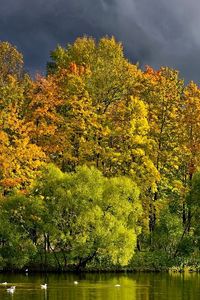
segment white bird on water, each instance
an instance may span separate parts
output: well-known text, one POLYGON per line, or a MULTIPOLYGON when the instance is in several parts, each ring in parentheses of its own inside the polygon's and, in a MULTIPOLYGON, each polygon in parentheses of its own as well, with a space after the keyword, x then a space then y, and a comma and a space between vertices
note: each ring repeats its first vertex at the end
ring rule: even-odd
POLYGON ((7 285, 7 282, 3 282, 0 284, 4 285, 7 285))
POLYGON ((121 285, 120 284, 116 284, 115 287, 120 287, 121 285))
POLYGON ((8 291, 6 292, 10 293, 14 293, 15 291, 16 286, 12 286, 6 290, 8 291))
POLYGON ((78 281, 74 281, 74 284, 77 285, 78 283, 78 281))
POLYGON ((45 283, 46 284, 41 284, 41 289, 47 289, 47 284, 45 283))

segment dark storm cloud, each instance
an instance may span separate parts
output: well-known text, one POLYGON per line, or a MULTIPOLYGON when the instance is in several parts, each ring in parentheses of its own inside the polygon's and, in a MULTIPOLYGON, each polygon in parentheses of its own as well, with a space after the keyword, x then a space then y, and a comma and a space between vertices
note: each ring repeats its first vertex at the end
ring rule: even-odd
POLYGON ((46 62, 49 58, 50 51, 54 49, 58 43, 64 45, 69 42, 73 42, 77 36, 88 35, 98 38, 104 35, 113 35, 124 44, 125 51, 129 58, 134 62, 139 62, 141 66, 149 64, 155 67, 166 65, 179 69, 185 78, 199 81, 200 77, 200 62, 199 58, 200 50, 200 4, 198 0, 97 0, 1 0, 0 13, 0 39, 9 41, 17 46, 19 50, 23 52, 27 68, 32 72, 39 71, 44 71, 46 62))

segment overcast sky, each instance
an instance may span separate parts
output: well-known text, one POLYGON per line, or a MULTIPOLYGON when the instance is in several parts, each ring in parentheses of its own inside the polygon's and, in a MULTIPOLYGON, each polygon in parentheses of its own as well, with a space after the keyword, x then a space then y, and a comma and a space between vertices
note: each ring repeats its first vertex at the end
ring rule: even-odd
POLYGON ((18 50, 24 54, 26 69, 32 73, 38 72, 44 72, 46 63, 49 59, 50 51, 54 49, 57 44, 64 45, 75 40, 77 36, 88 35, 97 38, 106 35, 114 35, 117 39, 123 43, 126 55, 133 62, 139 62, 141 67, 148 64, 156 68, 165 65, 178 69, 183 77, 187 80, 193 80, 199 83, 200 79, 200 0, 0 0, 0 41, 8 41, 17 46, 18 50))

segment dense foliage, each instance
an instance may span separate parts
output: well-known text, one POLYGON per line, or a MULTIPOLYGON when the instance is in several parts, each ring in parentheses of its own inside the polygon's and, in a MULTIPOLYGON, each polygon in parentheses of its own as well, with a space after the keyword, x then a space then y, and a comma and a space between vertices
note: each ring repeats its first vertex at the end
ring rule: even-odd
POLYGON ((143 70, 125 58, 122 45, 113 38, 104 37, 97 42, 92 38, 84 37, 65 47, 58 46, 51 54, 51 60, 47 65, 47 76, 38 75, 33 79, 24 71, 22 55, 13 46, 6 42, 0 42, 0 235, 0 269, 18 269, 28 266, 35 268, 50 268, 62 270, 73 269, 109 269, 127 266, 131 269, 165 269, 173 265, 199 265, 200 244, 199 239, 199 200, 200 178, 199 172, 200 134, 200 89, 193 81, 186 86, 177 71, 163 66, 157 71, 148 66, 143 70))

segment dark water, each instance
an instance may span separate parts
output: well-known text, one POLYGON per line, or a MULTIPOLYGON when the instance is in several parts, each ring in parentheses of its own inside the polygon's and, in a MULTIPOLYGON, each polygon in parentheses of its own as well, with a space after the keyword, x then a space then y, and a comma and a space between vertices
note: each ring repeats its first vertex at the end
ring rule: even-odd
POLYGON ((192 273, 180 274, 143 274, 140 273, 136 274, 83 274, 79 276, 71 274, 57 275, 53 275, 51 274, 47 276, 43 275, 23 274, 0 274, 0 282, 8 281, 7 288, 14 284, 17 288, 13 294, 8 293, 5 285, 0 284, 0 299, 5 300, 9 299, 16 300, 86 300, 112 300, 116 299, 125 300, 163 300, 167 299, 174 300, 200 300, 200 275, 192 273), (48 286, 47 290, 41 289, 40 284, 42 284, 47 282, 48 286), (78 284, 74 284, 74 281, 78 281, 78 284), (116 288, 115 284, 121 285, 116 288))

